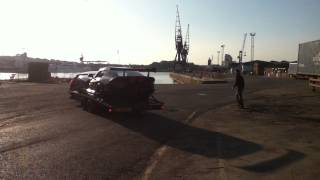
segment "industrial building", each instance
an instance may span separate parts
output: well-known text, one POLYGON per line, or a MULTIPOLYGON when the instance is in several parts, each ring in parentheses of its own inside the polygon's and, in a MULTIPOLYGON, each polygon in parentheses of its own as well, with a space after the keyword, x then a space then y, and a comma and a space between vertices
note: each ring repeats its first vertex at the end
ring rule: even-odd
MULTIPOLYGON (((282 78, 283 76, 283 74, 287 74, 289 65, 289 62, 285 61, 277 62, 279 61, 270 61, 270 62, 259 60, 254 60, 256 61, 251 61, 242 63, 242 67, 244 75, 245 74, 256 75, 263 76, 263 75, 271 77, 272 76, 280 77, 279 74, 280 72, 282 78)), ((235 69, 239 68, 239 63, 237 63, 233 62, 231 66, 231 72, 233 72, 236 70, 235 69)))

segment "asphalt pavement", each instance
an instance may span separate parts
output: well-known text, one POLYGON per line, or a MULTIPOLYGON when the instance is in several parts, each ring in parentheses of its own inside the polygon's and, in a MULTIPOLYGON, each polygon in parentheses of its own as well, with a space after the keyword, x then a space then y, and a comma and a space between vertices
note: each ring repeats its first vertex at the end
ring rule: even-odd
MULTIPOLYGON (((129 113, 115 114, 94 114, 83 111, 78 102, 69 98, 67 84, 5 83, 0 85, 0 179, 129 179, 138 178, 149 168, 151 159, 158 150, 165 145, 170 146, 170 140, 174 138, 179 131, 183 131, 186 126, 204 113, 235 102, 235 93, 232 89, 232 83, 208 85, 157 85, 155 96, 165 103, 165 110, 147 112, 140 116, 135 116, 129 113)), ((270 79, 264 78, 254 78, 248 77, 246 81, 246 85, 244 97, 245 101, 256 98, 250 93, 281 86, 289 86, 293 87, 305 85, 304 81, 270 79)), ((184 149, 179 146, 171 146, 176 149, 184 149)))

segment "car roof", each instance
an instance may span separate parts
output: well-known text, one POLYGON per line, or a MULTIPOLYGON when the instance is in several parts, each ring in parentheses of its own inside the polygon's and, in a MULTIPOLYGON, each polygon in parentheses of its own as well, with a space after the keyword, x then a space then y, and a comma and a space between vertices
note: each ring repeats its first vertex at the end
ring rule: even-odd
POLYGON ((83 75, 96 74, 98 72, 96 71, 86 71, 88 72, 83 72, 76 74, 79 75, 83 75))
POLYGON ((103 67, 98 70, 101 71, 112 70, 110 69, 114 70, 118 70, 129 69, 133 69, 129 67, 120 67, 114 66, 110 66, 108 67, 103 67))
POLYGON ((107 67, 104 67, 99 69, 99 71, 107 71, 111 70, 122 71, 132 71, 147 72, 156 72, 156 69, 154 68, 135 68, 123 66, 124 67, 118 67, 111 66, 107 67))

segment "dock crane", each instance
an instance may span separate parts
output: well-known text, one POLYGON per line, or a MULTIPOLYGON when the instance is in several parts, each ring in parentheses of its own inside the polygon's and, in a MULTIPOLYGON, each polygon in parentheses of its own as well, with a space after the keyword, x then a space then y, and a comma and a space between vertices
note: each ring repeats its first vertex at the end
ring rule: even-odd
POLYGON ((189 23, 188 26, 185 40, 183 43, 182 30, 180 20, 180 16, 178 6, 177 7, 176 16, 175 35, 176 54, 174 61, 174 66, 173 70, 176 71, 176 70, 181 71, 185 71, 186 69, 187 64, 188 60, 188 56, 190 45, 189 27, 189 23), (177 63, 180 66, 176 67, 177 63))
POLYGON ((181 27, 180 18, 178 7, 177 5, 176 19, 175 34, 175 38, 176 50, 177 52, 175 58, 175 63, 181 63, 181 54, 183 50, 183 44, 182 31, 181 27))
POLYGON ((242 47, 240 51, 239 52, 239 56, 238 57, 239 61, 239 65, 242 70, 242 64, 243 56, 245 56, 244 49, 245 49, 245 45, 247 36, 247 33, 245 33, 244 36, 242 47))

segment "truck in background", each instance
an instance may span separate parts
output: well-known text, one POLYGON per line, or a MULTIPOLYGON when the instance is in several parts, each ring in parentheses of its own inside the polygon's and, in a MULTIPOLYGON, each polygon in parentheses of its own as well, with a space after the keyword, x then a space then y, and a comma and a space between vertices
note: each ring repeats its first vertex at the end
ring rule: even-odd
POLYGON ((288 73, 289 77, 294 78, 296 78, 297 74, 297 69, 298 63, 289 63, 288 73))
POLYGON ((317 41, 313 41, 299 44, 298 61, 296 74, 297 78, 303 78, 307 79, 312 78, 316 78, 320 77, 320 40, 315 40, 317 41))

